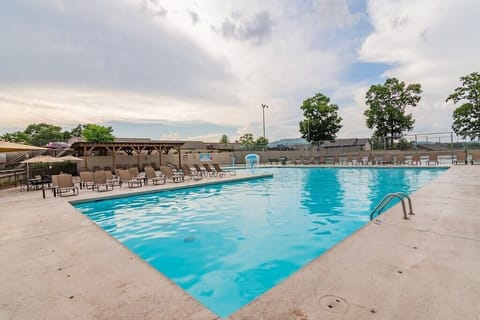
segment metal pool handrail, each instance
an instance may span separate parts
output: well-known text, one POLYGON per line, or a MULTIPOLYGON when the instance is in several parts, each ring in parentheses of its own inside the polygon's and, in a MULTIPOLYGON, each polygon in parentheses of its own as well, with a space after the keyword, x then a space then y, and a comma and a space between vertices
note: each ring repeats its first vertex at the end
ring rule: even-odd
POLYGON ((373 220, 373 217, 376 212, 380 214, 383 209, 387 206, 390 201, 396 198, 400 199, 402 204, 403 214, 403 219, 409 220, 408 215, 413 215, 414 215, 413 211, 412 204, 410 197, 405 193, 401 192, 397 192, 395 193, 390 193, 386 195, 372 211, 370 215, 370 220, 373 220), (406 197, 407 201, 408 199, 409 211, 409 212, 407 216, 406 208, 404 200, 406 197))

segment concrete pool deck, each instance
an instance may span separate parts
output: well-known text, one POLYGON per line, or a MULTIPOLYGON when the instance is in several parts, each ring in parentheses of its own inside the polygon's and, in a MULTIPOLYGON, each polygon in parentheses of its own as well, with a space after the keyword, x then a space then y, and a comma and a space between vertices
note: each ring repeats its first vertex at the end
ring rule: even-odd
MULTIPOLYGON (((228 318, 235 320, 258 319, 300 320, 325 319, 479 319, 480 311, 480 223, 480 166, 455 166, 412 195, 415 215, 409 220, 402 220, 401 206, 397 205, 260 297, 228 318)), ((99 228, 70 205, 69 201, 128 193, 139 190, 123 188, 107 193, 83 191, 77 197, 55 198, 48 192, 46 199, 42 199, 41 192, 20 192, 16 190, 0 191, 0 319, 218 319, 214 314, 99 228)), ((164 186, 147 186, 140 191, 153 190, 164 186)))

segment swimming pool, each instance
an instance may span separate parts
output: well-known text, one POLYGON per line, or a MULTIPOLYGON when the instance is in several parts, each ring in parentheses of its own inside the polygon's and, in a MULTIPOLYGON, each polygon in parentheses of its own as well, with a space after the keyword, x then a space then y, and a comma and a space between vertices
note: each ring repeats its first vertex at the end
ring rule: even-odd
POLYGON ((274 173, 274 177, 165 192, 76 204, 75 207, 94 221, 107 232, 181 287, 219 316, 226 317, 277 284, 368 222, 370 212, 386 193, 401 191, 411 193, 440 174, 445 169, 435 168, 272 168, 257 170, 274 173))

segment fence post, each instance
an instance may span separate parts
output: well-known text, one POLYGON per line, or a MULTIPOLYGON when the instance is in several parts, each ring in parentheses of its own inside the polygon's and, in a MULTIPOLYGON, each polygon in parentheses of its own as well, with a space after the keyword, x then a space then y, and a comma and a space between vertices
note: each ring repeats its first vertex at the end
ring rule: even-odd
POLYGON ((453 138, 453 132, 450 132, 451 144, 451 159, 453 165, 454 163, 454 153, 453 138))

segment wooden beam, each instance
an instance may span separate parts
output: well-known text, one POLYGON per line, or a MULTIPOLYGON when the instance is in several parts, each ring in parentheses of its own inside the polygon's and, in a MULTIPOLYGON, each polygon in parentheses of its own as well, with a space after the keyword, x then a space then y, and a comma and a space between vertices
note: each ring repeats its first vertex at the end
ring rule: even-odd
POLYGON ((84 158, 85 170, 88 171, 89 171, 88 169, 87 154, 87 149, 85 145, 84 148, 84 158))
POLYGON ((182 166, 181 153, 179 145, 178 147, 176 147, 178 154, 178 158, 179 168, 183 167, 182 166))

